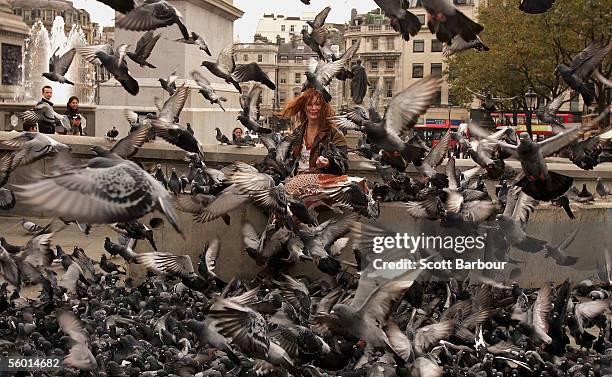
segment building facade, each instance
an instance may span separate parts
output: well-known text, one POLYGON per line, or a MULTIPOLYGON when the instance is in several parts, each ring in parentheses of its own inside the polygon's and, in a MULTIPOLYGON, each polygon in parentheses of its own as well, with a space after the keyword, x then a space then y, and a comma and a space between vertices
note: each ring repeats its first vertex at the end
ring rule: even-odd
POLYGON ((1 78, 0 85, 0 99, 2 102, 9 101, 15 101, 15 94, 19 86, 21 86, 21 71, 24 43, 24 39, 28 37, 29 28, 19 17, 13 14, 7 0, 0 0, 0 74, 1 78))
POLYGON ((21 17, 23 21, 30 27, 38 20, 42 21, 46 28, 50 31, 54 21, 57 16, 63 16, 65 23, 65 30, 67 34, 70 31, 73 25, 80 25, 89 44, 94 43, 94 37, 99 24, 91 22, 90 15, 86 10, 75 8, 72 2, 67 0, 8 0, 14 14, 21 17))
MULTIPOLYGON (((394 94, 402 88, 402 76, 404 69, 402 62, 402 37, 390 26, 388 18, 378 9, 364 14, 359 14, 353 9, 350 21, 344 32, 344 46, 346 50, 359 41, 361 45, 351 61, 351 66, 360 60, 362 65, 366 70, 370 84, 375 86, 381 77, 383 84, 383 93, 380 105, 381 112, 394 94)), ((344 107, 353 105, 350 93, 350 80, 343 84, 344 92, 344 100, 340 106, 344 107)))
POLYGON ((316 13, 309 12, 304 14, 301 16, 287 16, 280 14, 266 14, 259 20, 255 35, 255 39, 265 39, 270 42, 277 43, 287 43, 291 41, 292 35, 301 35, 303 29, 308 30, 309 26, 306 22, 314 20, 316 13))

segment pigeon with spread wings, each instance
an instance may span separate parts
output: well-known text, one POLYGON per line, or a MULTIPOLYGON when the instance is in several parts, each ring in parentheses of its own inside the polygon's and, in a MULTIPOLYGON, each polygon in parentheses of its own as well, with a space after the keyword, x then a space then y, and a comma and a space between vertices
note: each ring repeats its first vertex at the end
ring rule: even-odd
POLYGON ((164 0, 148 0, 143 3, 116 21, 116 26, 119 28, 132 31, 149 31, 175 24, 178 26, 184 39, 189 39, 190 35, 185 25, 183 17, 179 10, 169 2, 164 0))
POLYGON ((156 44, 161 36, 161 34, 154 35, 154 31, 147 31, 138 41, 134 52, 127 51, 126 54, 129 58, 140 65, 140 67, 147 67, 155 69, 156 67, 148 62, 147 60, 150 56, 156 44))
POLYGON ((227 102, 227 98, 218 95, 212 87, 210 81, 203 76, 199 71, 191 71, 191 76, 199 87, 199 93, 207 100, 212 104, 217 104, 224 112, 225 110, 223 106, 222 106, 221 102, 227 102))
POLYGON ((74 85, 74 83, 68 80, 65 76, 73 60, 76 50, 73 48, 60 56, 54 55, 50 58, 49 63, 49 72, 42 73, 42 76, 52 81, 74 85))
POLYGON ((263 88, 261 85, 255 85, 250 91, 247 97, 241 97, 241 105, 243 110, 237 118, 243 126, 252 131, 259 133, 268 134, 273 131, 269 129, 261 126, 256 122, 259 116, 259 103, 261 99, 263 88))
POLYGON ((214 75, 224 80, 229 84, 234 85, 238 92, 242 94, 241 82, 256 81, 266 85, 273 90, 277 89, 275 85, 257 63, 254 62, 237 67, 234 59, 235 45, 233 44, 221 50, 218 56, 217 62, 203 61, 201 65, 205 67, 214 75))
POLYGON ((102 66, 123 86, 125 90, 132 95, 137 95, 139 91, 139 84, 130 74, 125 58, 128 46, 126 44, 122 44, 113 51, 109 45, 95 46, 77 47, 76 50, 81 56, 90 63, 102 66))

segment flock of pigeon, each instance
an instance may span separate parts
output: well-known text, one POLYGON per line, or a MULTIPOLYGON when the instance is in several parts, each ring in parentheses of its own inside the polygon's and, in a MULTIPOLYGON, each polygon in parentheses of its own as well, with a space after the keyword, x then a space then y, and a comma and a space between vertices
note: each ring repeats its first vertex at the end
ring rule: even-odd
MULTIPOLYGON (((406 215, 472 234, 486 234, 485 259, 512 264, 511 279, 521 274, 518 262, 509 257, 510 248, 548 256, 561 266, 575 265, 577 258, 568 254, 577 231, 555 244, 527 234, 526 224, 540 201, 562 206, 573 219, 570 201, 585 202, 594 199, 586 188, 575 189, 571 178, 549 170, 545 158, 569 147, 572 162, 584 169, 592 169, 599 161, 601 131, 595 128, 611 109, 605 109, 594 121, 575 128, 560 127, 558 135, 538 143, 508 127, 491 134, 472 123, 470 133, 481 138, 475 149, 462 132, 448 131, 431 151, 413 132, 415 122, 432 104, 440 79, 426 76, 394 96, 382 116, 378 111, 381 85, 371 92, 369 107, 357 106, 333 118, 338 127, 364 133, 355 152, 372 160, 381 179, 367 188, 350 179, 324 186, 316 174, 293 175, 290 138, 257 124, 258 105, 264 86, 275 87, 255 62, 237 68, 231 46, 220 52, 217 62, 203 62, 203 66, 241 92, 240 82, 259 81, 243 99, 239 121, 258 136, 269 152, 257 165, 240 162, 215 170, 204 163, 204 149, 191 130, 177 124, 190 90, 186 85, 177 86, 175 72, 159 83, 170 95, 158 112, 140 120, 134 112, 125 111, 133 129, 110 148, 92 145, 94 157, 85 162, 73 158, 69 147, 44 134, 26 133, 1 143, 0 182, 3 187, 14 170, 55 154, 49 173, 30 172, 33 182, 0 189, 0 208, 9 209, 18 202, 57 217, 44 228, 24 219, 21 226, 33 236, 23 247, 0 240, 0 356, 61 357, 61 368, 33 375, 156 376, 230 376, 273 375, 312 376, 603 376, 612 374, 609 295, 612 282, 612 257, 606 250, 604 267, 591 280, 529 289, 506 285, 485 274, 461 280, 439 271, 408 271, 386 278, 374 269, 370 244, 387 230, 364 220, 379 217, 378 201, 405 202, 406 215), (181 234, 178 210, 193 215, 193 222, 232 221, 231 212, 250 204, 267 215, 267 226, 260 232, 246 219, 241 224, 244 250, 262 269, 253 281, 223 280, 214 269, 223 247, 219 239, 208 240, 195 267, 189 256, 157 250, 154 234, 166 221, 181 234), (73 225, 88 235, 93 224, 109 224, 117 234, 117 242, 106 236, 101 260, 93 260, 78 246, 70 255, 52 243, 54 235, 73 225), (187 169, 180 176, 174 167, 167 178, 160 164, 148 171, 133 159, 141 146, 156 135, 186 151, 187 169), (460 173, 450 157, 443 172, 437 169, 445 159, 452 140, 460 144, 478 166, 460 173), (286 275, 287 268, 298 263, 314 265, 326 278, 286 275), (146 279, 138 284, 126 275, 125 264, 138 264, 148 271, 146 279), (314 208, 326 206, 341 214, 321 223, 314 208), (26 285, 42 288, 36 300, 19 295, 26 285), (494 202, 485 188, 484 180, 500 180, 494 202), (133 250, 138 240, 147 240, 155 252, 138 253, 133 250), (155 210, 165 215, 143 224, 137 220, 155 210), (523 169, 519 174, 504 161, 513 156, 523 169), (407 164, 413 164, 421 178, 408 177, 407 164), (346 261, 346 248, 353 250, 354 261, 346 261)), ((184 37, 179 41, 191 44, 212 55, 203 38, 187 29, 180 13, 167 1, 100 0, 125 15, 117 20, 116 27, 145 32, 133 53, 125 45, 80 47, 75 50, 90 62, 103 65, 132 95, 138 94, 138 83, 129 75, 125 55, 141 66, 155 68, 148 60, 159 36, 152 31, 176 23, 184 37)), ((320 56, 310 64, 305 87, 313 87, 329 100, 328 84, 338 76, 347 75, 345 66, 359 47, 358 42, 338 57, 329 51, 324 23, 328 7, 315 20, 303 39, 320 56)), ((479 46, 482 27, 462 14, 449 0, 421 0, 429 14, 428 28, 447 45, 479 46)), ((560 65, 558 71, 571 88, 580 91, 612 46, 596 41, 574 58, 570 68, 560 65)), ((375 0, 406 41, 422 27, 403 0, 375 0)), ((217 96, 201 72, 191 73, 203 96, 223 109, 224 98, 217 96)), ((48 78, 64 83, 67 57, 54 62, 48 78)), ((552 6, 552 2, 527 0, 520 9, 539 14, 552 6)), ((330 143, 321 155, 346 162, 346 156, 330 143)), ((596 194, 605 198, 611 191, 598 179, 596 194)), ((439 259, 437 250, 418 250, 423 258, 439 259)), ((230 142, 217 130, 220 143, 230 142)), ((112 141, 118 136, 115 130, 107 135, 112 141)))

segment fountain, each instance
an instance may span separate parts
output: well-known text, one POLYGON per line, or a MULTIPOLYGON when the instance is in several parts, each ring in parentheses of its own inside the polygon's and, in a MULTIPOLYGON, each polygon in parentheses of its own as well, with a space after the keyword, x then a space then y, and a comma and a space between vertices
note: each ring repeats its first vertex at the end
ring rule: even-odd
POLYGON ((72 48, 87 45, 85 34, 79 25, 73 25, 67 36, 65 32, 65 26, 64 19, 58 15, 54 20, 50 34, 46 29, 41 21, 35 22, 30 31, 29 37, 25 40, 23 54, 22 84, 23 93, 15 93, 15 100, 19 102, 25 98, 38 100, 43 86, 48 85, 53 88, 53 102, 58 105, 66 102, 70 96, 77 96, 82 104, 93 104, 95 99, 95 68, 83 59, 80 55, 76 54, 70 68, 65 76, 76 84, 74 86, 51 81, 43 77, 42 73, 47 72, 49 61, 53 54, 60 56, 72 48))

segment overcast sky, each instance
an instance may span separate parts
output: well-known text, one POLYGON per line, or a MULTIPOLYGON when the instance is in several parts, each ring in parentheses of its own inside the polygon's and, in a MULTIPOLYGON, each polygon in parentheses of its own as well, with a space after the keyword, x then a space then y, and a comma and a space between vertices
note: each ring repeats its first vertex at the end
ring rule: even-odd
MULTIPOLYGON (((350 10, 355 7, 359 12, 363 12, 377 8, 373 0, 311 0, 311 6, 303 5, 299 0, 234 0, 234 5, 245 12, 244 16, 235 22, 234 31, 234 36, 244 42, 251 42, 259 20, 265 13, 283 14, 286 16, 299 16, 304 12, 315 12, 322 9, 326 6, 330 5, 332 10, 327 20, 330 22, 343 23, 349 20, 350 16, 350 10)), ((103 26, 110 26, 114 25, 114 11, 110 8, 103 4, 94 0, 72 0, 75 7, 85 9, 89 12, 93 21, 99 23, 103 26)))

